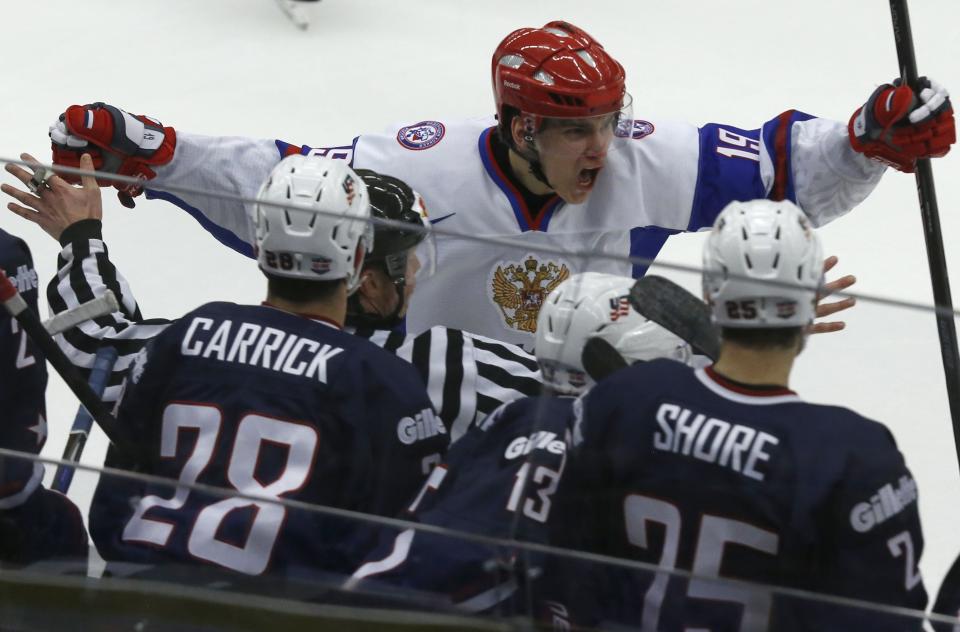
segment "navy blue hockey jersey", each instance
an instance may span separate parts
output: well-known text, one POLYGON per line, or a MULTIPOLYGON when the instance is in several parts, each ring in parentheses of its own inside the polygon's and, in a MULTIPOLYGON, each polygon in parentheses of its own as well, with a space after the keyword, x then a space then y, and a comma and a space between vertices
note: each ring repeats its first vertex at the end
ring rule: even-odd
MULTIPOLYGON (((520 399, 498 409, 451 447, 443 462, 433 472, 408 510, 412 519, 427 524, 487 536, 545 543, 548 537, 547 524, 556 490, 566 462, 565 432, 570 422, 572 399, 539 397, 520 399)), ((369 587, 375 581, 443 596, 459 606, 474 612, 496 610, 508 615, 524 609, 526 577, 538 574, 541 558, 512 547, 502 547, 411 529, 401 532, 383 531, 380 543, 354 575, 353 584, 369 587)))
MULTIPOLYGON (((413 367, 369 342, 340 331, 336 326, 269 307, 210 302, 181 318, 152 340, 132 368, 117 416, 122 428, 140 441, 155 459, 140 470, 188 483, 199 483, 269 498, 289 499, 388 516, 397 514, 416 491, 448 443, 445 429, 434 415, 424 385, 413 367)), ((93 539, 105 559, 151 563, 168 562, 209 563, 251 575, 299 570, 350 573, 370 546, 364 525, 278 505, 235 497, 216 497, 183 487, 137 484, 103 476, 96 491, 90 517, 93 539)), ((110 463, 117 464, 128 458, 113 452, 110 463)))
POLYGON ((859 609, 838 607, 715 579, 721 577, 838 595, 923 610, 927 598, 917 567, 923 545, 917 505, 917 487, 887 428, 844 408, 809 404, 787 389, 752 389, 725 380, 710 368, 695 370, 666 359, 629 367, 596 386, 577 406, 570 462, 562 484, 554 540, 559 544, 693 572, 694 579, 652 573, 607 569, 593 582, 578 582, 573 593, 590 596, 579 604, 578 622, 615 621, 657 630, 855 630, 911 629, 915 624, 859 609))
MULTIPOLYGON (((79 511, 65 496, 41 487, 44 470, 42 464, 23 459, 0 457, 0 562, 23 564, 42 559, 66 556, 85 556, 87 552, 87 535, 79 511)), ((47 374, 45 359, 30 337, 5 310, 0 309, 0 435, 0 447, 30 454, 38 454, 45 443, 47 432, 45 397, 47 374)), ((0 266, 32 310, 37 313, 38 279, 27 243, 0 229, 0 266)))
MULTIPOLYGON (((47 373, 44 357, 30 337, 9 314, 6 310, 0 309, 0 408, 3 418, 0 428, 0 447, 34 454, 39 453, 46 439, 45 400, 47 373)), ((38 280, 28 247, 24 242, 0 229, 0 266, 32 310, 37 312, 38 280)), ((10 508, 22 503, 39 485, 43 475, 43 465, 26 461, 0 458, 0 509, 10 508)))

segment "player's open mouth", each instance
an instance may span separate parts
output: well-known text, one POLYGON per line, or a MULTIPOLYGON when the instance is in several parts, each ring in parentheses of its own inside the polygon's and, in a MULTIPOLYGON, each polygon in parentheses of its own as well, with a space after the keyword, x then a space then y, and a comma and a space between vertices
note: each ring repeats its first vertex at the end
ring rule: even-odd
POLYGON ((594 169, 583 169, 579 172, 578 179, 578 187, 588 189, 594 185, 597 176, 601 168, 596 168, 594 169))

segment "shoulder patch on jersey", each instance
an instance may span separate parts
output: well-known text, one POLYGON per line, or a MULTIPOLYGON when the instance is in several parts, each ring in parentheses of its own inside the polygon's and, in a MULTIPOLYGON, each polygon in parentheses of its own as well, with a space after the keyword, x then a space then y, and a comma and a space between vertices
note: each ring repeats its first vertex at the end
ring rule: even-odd
POLYGON ((397 135, 397 141, 404 147, 411 150, 422 150, 430 148, 438 144, 443 138, 445 134, 445 127, 440 121, 422 121, 413 125, 407 126, 400 129, 397 135))
POLYGON ((655 127, 653 123, 643 120, 634 120, 633 125, 633 129, 631 135, 631 139, 638 140, 650 135, 655 132, 655 127))

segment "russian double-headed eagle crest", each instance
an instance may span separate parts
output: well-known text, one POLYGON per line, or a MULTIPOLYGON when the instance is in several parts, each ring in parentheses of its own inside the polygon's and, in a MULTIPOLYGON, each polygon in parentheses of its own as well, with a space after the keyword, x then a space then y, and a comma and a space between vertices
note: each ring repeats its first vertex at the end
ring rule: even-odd
POLYGON ((508 327, 524 332, 535 333, 537 328, 537 318, 541 307, 547 295, 558 285, 571 275, 567 264, 551 261, 541 262, 529 254, 522 263, 503 262, 495 267, 492 277, 492 300, 500 309, 508 327))

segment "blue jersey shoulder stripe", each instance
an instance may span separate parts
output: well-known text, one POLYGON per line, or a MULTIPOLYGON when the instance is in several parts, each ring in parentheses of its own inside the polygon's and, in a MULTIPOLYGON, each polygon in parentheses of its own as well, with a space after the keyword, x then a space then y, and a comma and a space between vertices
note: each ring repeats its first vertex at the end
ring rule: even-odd
POLYGON ((794 110, 789 110, 764 124, 762 134, 764 143, 772 160, 774 168, 774 182, 768 197, 773 200, 780 200, 787 199, 796 203, 796 195, 792 171, 791 154, 791 136, 794 123, 814 118, 813 116, 794 110))
POLYGON ((700 150, 698 175, 690 218, 687 230, 692 231, 711 226, 722 209, 731 201, 763 198, 767 195, 760 176, 760 130, 746 130, 723 124, 710 123, 699 129, 700 150))
POLYGON ((206 231, 210 233, 221 243, 243 255, 250 258, 254 257, 252 246, 238 237, 232 232, 214 223, 198 209, 191 206, 179 197, 169 193, 150 189, 146 189, 146 198, 164 200, 177 206, 184 210, 197 220, 206 231))
MULTIPOLYGON (((630 257, 642 258, 650 261, 654 260, 669 237, 681 231, 667 229, 653 226, 635 228, 630 231, 630 257)), ((635 279, 645 275, 651 263, 634 262, 632 266, 632 275, 635 279)))

